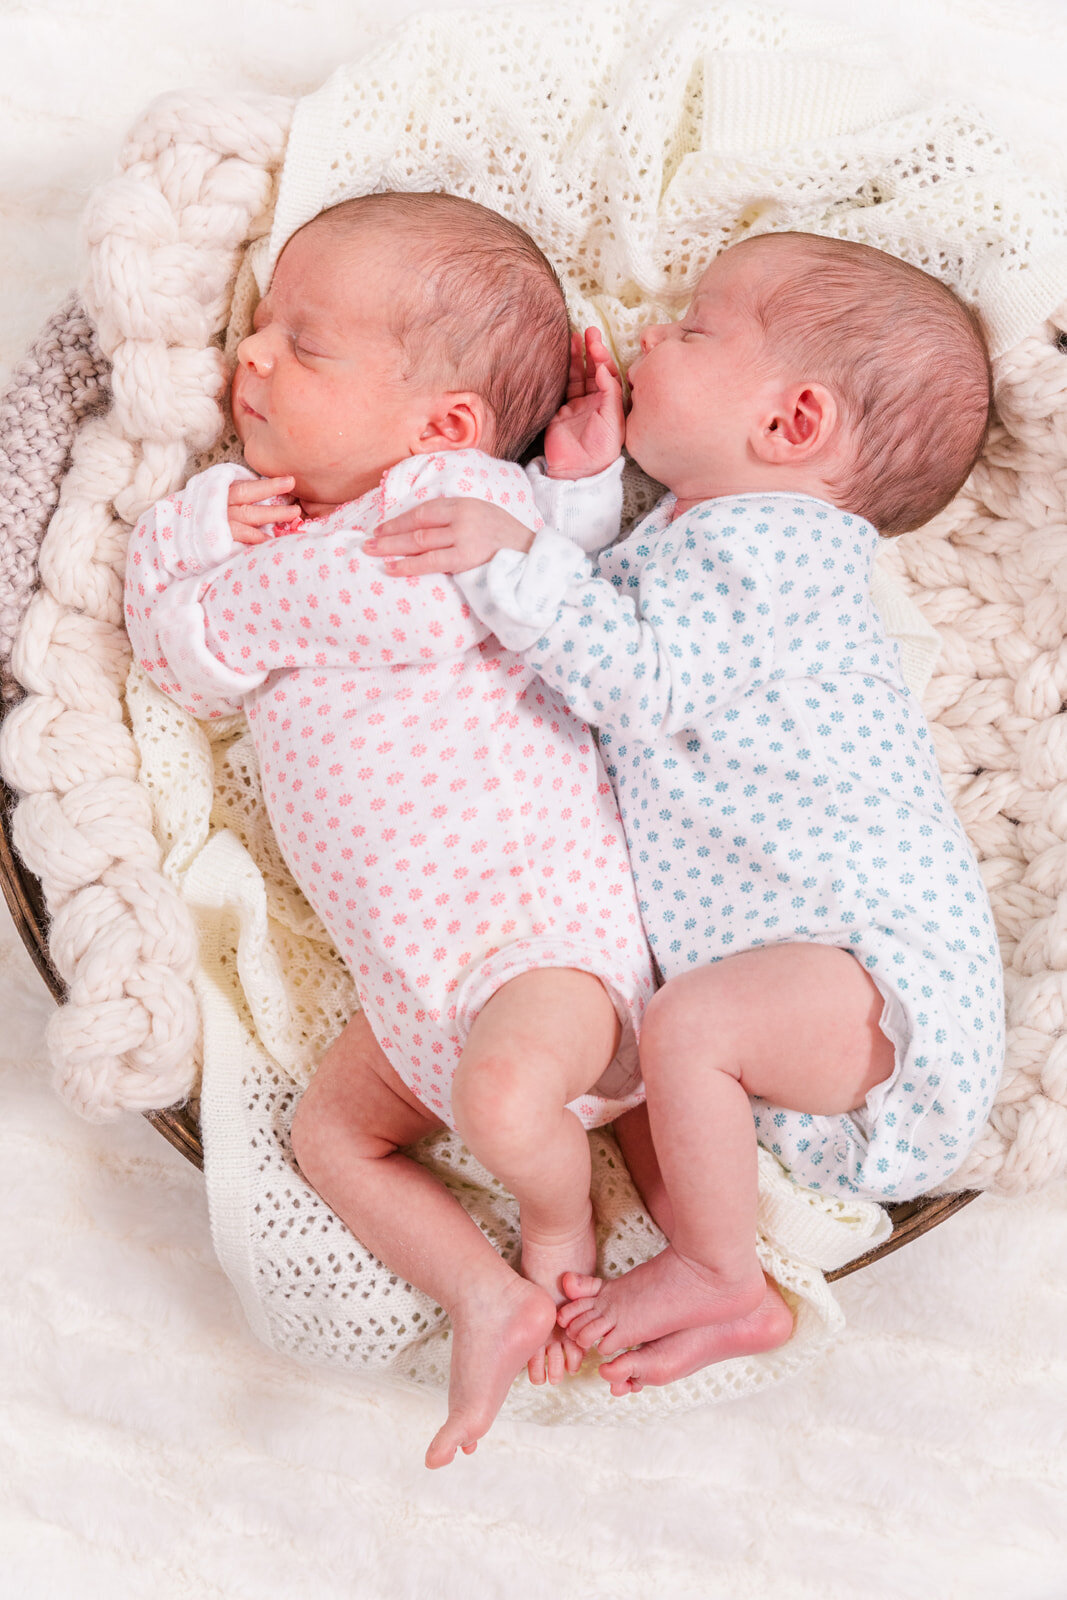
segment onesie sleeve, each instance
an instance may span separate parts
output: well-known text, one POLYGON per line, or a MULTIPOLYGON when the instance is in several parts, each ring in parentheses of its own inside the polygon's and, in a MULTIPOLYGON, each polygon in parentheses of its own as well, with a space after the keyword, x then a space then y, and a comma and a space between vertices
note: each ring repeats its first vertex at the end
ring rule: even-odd
POLYGON ((229 559, 239 560, 246 550, 230 533, 227 511, 228 494, 232 482, 256 476, 240 464, 219 464, 192 478, 182 491, 155 504, 137 523, 128 546, 125 587, 125 620, 135 657, 156 684, 195 716, 217 718, 240 710, 243 696, 262 682, 266 673, 235 670, 208 648, 200 597, 214 571, 229 559))
POLYGON ((693 728, 772 675, 775 629, 769 586, 758 546, 699 507, 685 519, 651 535, 644 524, 611 552, 610 577, 600 576, 589 559, 552 528, 539 532, 528 555, 506 549, 468 577, 467 596, 505 644, 523 653, 530 665, 567 700, 573 711, 594 725, 648 737, 693 728))
MULTIPOLYGON (((532 489, 539 521, 531 526, 547 525, 534 542, 540 561, 550 549, 565 566, 568 555, 577 558, 582 552, 592 554, 613 543, 618 536, 622 510, 622 458, 594 477, 574 480, 553 480, 546 477, 540 457, 524 469, 532 489)), ((507 603, 497 606, 494 586, 486 583, 487 566, 455 574, 455 582, 478 616, 505 644, 520 650, 541 631, 520 628, 507 603)))
POLYGON ((230 539, 225 512, 227 486, 207 502, 184 493, 158 505, 138 524, 128 566, 127 625, 137 658, 157 684, 197 717, 216 717, 230 713, 274 671, 308 666, 362 668, 405 665, 460 655, 487 637, 490 630, 474 614, 450 578, 429 575, 400 579, 382 574, 382 559, 363 554, 364 541, 375 524, 435 495, 466 494, 498 503, 533 527, 539 521, 522 468, 471 452, 411 458, 385 474, 377 491, 321 524, 252 547, 230 539), (345 526, 345 513, 351 509, 354 526, 345 526))
POLYGON ((598 474, 580 479, 552 479, 547 476, 543 457, 539 457, 527 465, 525 470, 533 491, 536 507, 544 523, 563 535, 586 554, 596 554, 618 538, 622 514, 622 457, 598 474))

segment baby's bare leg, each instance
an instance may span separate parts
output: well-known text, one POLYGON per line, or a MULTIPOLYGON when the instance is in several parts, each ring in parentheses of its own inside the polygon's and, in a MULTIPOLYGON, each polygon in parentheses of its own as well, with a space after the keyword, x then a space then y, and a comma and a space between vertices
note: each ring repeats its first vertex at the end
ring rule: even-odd
MULTIPOLYGON (((798 944, 747 952, 672 980, 655 996, 646 1015, 641 1044, 650 1127, 670 1210, 671 1242, 659 1257, 608 1283, 568 1276, 564 1286, 573 1299, 560 1310, 560 1322, 584 1349, 600 1342, 605 1355, 691 1329, 737 1324, 748 1349, 764 1348, 772 1324, 788 1336, 783 1304, 762 1275, 755 1252, 757 1162, 749 1094, 815 1114, 832 1115, 859 1107, 872 1087, 891 1073, 894 1051, 878 1026, 883 1000, 870 977, 852 955, 832 947, 798 944)), ((623 1362, 601 1370, 621 1380, 623 1362)), ((685 1340, 684 1360, 693 1360, 692 1340, 685 1340)), ((744 1354, 731 1334, 728 1353, 744 1354)), ((708 1348, 725 1342, 716 1334, 708 1348)))
POLYGON ((646 1209, 662 1233, 670 1240, 673 1232, 673 1215, 656 1153, 652 1141, 647 1105, 643 1103, 629 1110, 614 1121, 613 1129, 626 1165, 646 1209))
MULTIPOLYGON (((453 1106, 458 1130, 472 1151, 520 1202, 523 1274, 560 1301, 564 1271, 590 1272, 595 1264, 595 1241, 590 1193, 590 1157, 587 1133, 566 1104, 591 1088, 609 1065, 619 1044, 620 1028, 612 1001, 598 979, 579 970, 553 968, 530 971, 504 985, 486 1004, 472 1026, 453 1086, 453 1106)), ((532 1381, 555 1380, 581 1363, 581 1350, 555 1335, 544 1352, 544 1366, 537 1356, 529 1363, 532 1381)))
POLYGON ((448 1419, 427 1450, 427 1466, 436 1467, 451 1461, 458 1447, 469 1454, 492 1422, 515 1376, 544 1345, 555 1322, 555 1303, 544 1291, 512 1272, 457 1200, 424 1168, 401 1151, 442 1124, 417 1102, 390 1066, 361 1014, 327 1051, 293 1118, 292 1150, 306 1178, 355 1235, 389 1267, 432 1296, 450 1315, 453 1338, 448 1419))
MULTIPOLYGON (((767 1278, 764 1298, 754 1312, 735 1321, 692 1327, 651 1340, 600 1364, 599 1374, 610 1383, 612 1395, 636 1394, 647 1384, 655 1386, 667 1384, 734 1355, 750 1354, 779 1347, 792 1333, 793 1317, 774 1284, 767 1278)), ((646 1105, 642 1104, 618 1118, 613 1126, 626 1164, 645 1206, 659 1228, 670 1241, 673 1233, 673 1215, 653 1143, 646 1105)), ((599 1279, 569 1280, 576 1294, 596 1295, 599 1279)))

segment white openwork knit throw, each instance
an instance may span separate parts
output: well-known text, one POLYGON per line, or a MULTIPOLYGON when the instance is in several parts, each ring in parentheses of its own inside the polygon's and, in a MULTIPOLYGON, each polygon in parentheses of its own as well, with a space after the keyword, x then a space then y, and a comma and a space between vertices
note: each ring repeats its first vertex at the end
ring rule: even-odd
MULTIPOLYGON (((936 523, 885 548, 883 559, 945 641, 925 700, 952 797, 984 864, 1008 966, 1010 1057, 992 1122, 956 1183, 1011 1192, 1042 1181, 1067 1166, 1067 725, 1060 709, 1067 679, 1067 338, 1067 225, 1061 203, 1017 172, 1005 147, 967 108, 921 105, 864 45, 801 19, 735 8, 620 3, 444 13, 417 18, 296 108, 276 205, 273 190, 293 109, 287 101, 166 99, 134 129, 115 178, 90 207, 87 304, 113 368, 114 408, 82 428, 41 559, 42 584, 21 629, 13 665, 29 696, 6 721, 0 754, 8 781, 22 793, 14 837, 50 901, 53 957, 72 988, 49 1039, 61 1090, 88 1116, 171 1103, 193 1086, 198 1015, 205 1027, 204 1129, 217 1242, 254 1325, 271 1342, 311 1360, 342 1359, 430 1382, 442 1377, 441 1329, 432 1307, 360 1251, 293 1172, 284 1137, 290 1101, 353 1003, 351 984, 284 868, 265 823, 249 741, 238 723, 208 735, 133 674, 124 717, 120 582, 127 527, 146 505, 234 446, 219 405, 222 329, 231 348, 286 237, 322 206, 369 188, 443 188, 489 204, 530 229, 562 272, 576 321, 599 320, 624 364, 646 319, 675 313, 713 252, 750 232, 790 228, 848 236, 888 249, 946 278, 981 309, 994 348, 999 424, 971 483, 936 523)), ((810 1216, 765 1165, 761 1246, 798 1305, 798 1333, 782 1357, 675 1388, 667 1406, 751 1388, 782 1374, 833 1327, 837 1312, 819 1272, 878 1241, 880 1220, 866 1211, 810 1216)), ((601 1137, 597 1160, 608 1263, 620 1265, 657 1247, 601 1137)), ((502 1246, 515 1232, 506 1203, 453 1140, 428 1151, 502 1246)))

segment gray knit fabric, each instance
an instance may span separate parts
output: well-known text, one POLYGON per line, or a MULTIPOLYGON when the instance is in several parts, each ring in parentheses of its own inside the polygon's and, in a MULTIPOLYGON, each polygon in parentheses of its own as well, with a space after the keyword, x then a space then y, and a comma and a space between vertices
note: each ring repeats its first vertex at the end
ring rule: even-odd
POLYGON ((97 344, 95 332, 75 293, 51 317, 15 372, 0 401, 0 703, 6 706, 21 698, 22 690, 11 673, 10 660, 18 628, 38 581, 38 550, 57 502, 62 478, 68 467, 74 433, 84 416, 106 407, 109 400, 109 367, 97 344))

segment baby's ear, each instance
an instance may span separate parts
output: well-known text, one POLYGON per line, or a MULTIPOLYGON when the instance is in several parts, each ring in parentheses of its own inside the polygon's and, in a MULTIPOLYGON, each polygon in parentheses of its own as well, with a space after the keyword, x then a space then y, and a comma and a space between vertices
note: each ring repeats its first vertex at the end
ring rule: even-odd
POLYGON ((776 404, 763 415, 752 441, 757 456, 763 460, 780 464, 805 461, 828 446, 836 431, 839 413, 836 400, 830 391, 821 385, 809 384, 783 391, 776 404))
POLYGON ((416 448, 420 452, 489 448, 490 429, 488 408, 483 398, 475 393, 450 393, 444 395, 425 420, 416 448))

